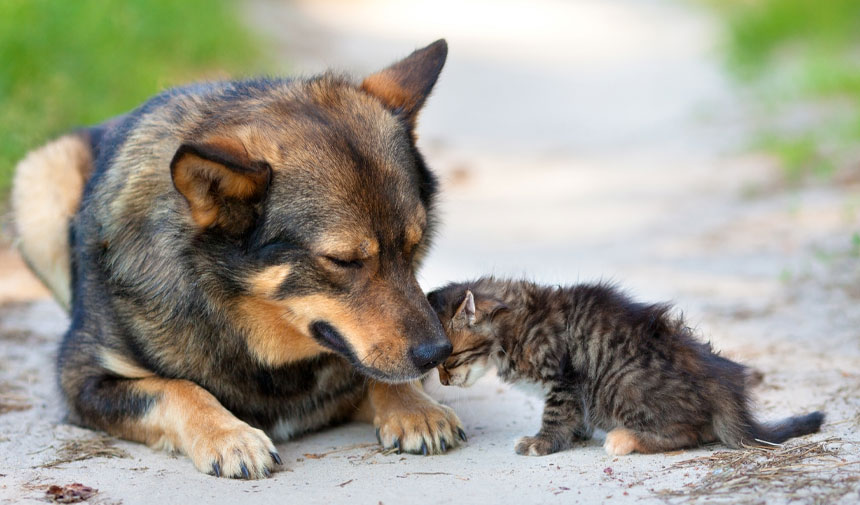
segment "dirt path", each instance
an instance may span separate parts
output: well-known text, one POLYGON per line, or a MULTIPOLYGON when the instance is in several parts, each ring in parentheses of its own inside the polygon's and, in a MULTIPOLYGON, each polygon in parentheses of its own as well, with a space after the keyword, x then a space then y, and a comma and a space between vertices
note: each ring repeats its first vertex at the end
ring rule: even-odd
MULTIPOLYGON (((707 16, 666 1, 526 2, 457 2, 453 0, 347 2, 332 0, 292 4, 255 0, 248 4, 248 20, 267 32, 294 67, 308 74, 330 65, 359 73, 374 70, 420 45, 445 35, 451 48, 450 61, 421 121, 421 140, 429 161, 444 179, 443 226, 422 274, 425 287, 487 273, 526 275, 549 283, 614 278, 642 299, 674 299, 703 334, 727 354, 760 369, 766 378, 757 391, 758 406, 765 420, 819 408, 828 412, 824 431, 765 456, 715 447, 656 456, 606 457, 598 439, 567 452, 543 458, 515 457, 511 441, 538 428, 541 403, 488 378, 469 390, 434 387, 433 394, 456 408, 471 435, 468 445, 443 457, 381 455, 367 426, 350 425, 279 445, 287 469, 260 483, 217 480, 197 473, 187 460, 120 441, 109 451, 98 444, 63 448, 66 440, 90 439, 95 434, 63 424, 54 385, 52 359, 65 317, 51 301, 4 304, 0 319, 0 502, 39 502, 47 485, 80 482, 101 491, 92 501, 107 503, 269 502, 444 503, 651 503, 701 501, 709 497, 728 503, 857 502, 860 480, 860 438, 860 253, 851 236, 860 230, 860 188, 823 186, 788 191, 775 184, 777 174, 765 158, 739 154, 749 120, 712 58, 715 30, 707 16), (109 457, 50 464, 93 452, 109 457), (719 494, 734 485, 734 495, 719 494)), ((21 281, 3 269, 0 293, 21 281)))

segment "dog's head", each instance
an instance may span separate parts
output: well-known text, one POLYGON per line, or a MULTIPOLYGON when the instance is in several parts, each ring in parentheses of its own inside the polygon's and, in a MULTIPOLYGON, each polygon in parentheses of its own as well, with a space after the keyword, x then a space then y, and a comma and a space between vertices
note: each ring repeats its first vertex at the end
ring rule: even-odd
POLYGON ((229 304, 246 333, 250 350, 262 362, 275 366, 330 350, 348 358, 364 373, 380 380, 397 381, 415 379, 445 359, 452 348, 414 275, 431 237, 436 182, 416 148, 414 130, 417 114, 435 83, 447 55, 447 45, 440 40, 356 84, 331 75, 300 81, 251 81, 226 90, 216 100, 209 122, 176 152, 170 167, 175 187, 183 195, 187 222, 196 232, 195 249, 203 276, 215 285, 214 291, 230 293, 229 304))

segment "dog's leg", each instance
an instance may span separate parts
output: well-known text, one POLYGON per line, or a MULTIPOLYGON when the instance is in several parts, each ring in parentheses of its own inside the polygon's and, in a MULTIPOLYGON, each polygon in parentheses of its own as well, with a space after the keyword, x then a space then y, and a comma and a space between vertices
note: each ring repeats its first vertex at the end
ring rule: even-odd
POLYGON ((357 417, 369 418, 372 412, 372 422, 376 428, 378 438, 383 447, 418 454, 431 454, 444 453, 449 448, 457 445, 459 440, 466 441, 466 436, 459 419, 452 409, 438 403, 423 392, 419 382, 400 384, 390 384, 372 381, 368 393, 369 404, 358 410, 357 417))
POLYGON ((127 378, 110 375, 83 375, 75 374, 77 380, 63 384, 70 400, 73 414, 85 425, 101 428, 111 434, 157 447, 180 451, 189 456, 198 470, 215 475, 242 478, 260 478, 268 476, 275 463, 280 461, 275 447, 263 431, 253 428, 230 413, 212 394, 190 381, 157 377, 127 378))

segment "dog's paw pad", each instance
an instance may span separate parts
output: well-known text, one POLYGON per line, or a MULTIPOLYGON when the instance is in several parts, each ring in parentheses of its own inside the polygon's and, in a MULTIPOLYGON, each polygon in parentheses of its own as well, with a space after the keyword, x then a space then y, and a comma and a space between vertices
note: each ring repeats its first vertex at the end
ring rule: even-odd
POLYGON ((457 446, 460 440, 465 441, 466 437, 459 419, 452 409, 434 402, 427 402, 415 406, 410 410, 396 411, 384 416, 377 416, 374 423, 377 427, 377 437, 384 448, 404 452, 427 455, 445 453, 450 448, 457 446))
POLYGON ((638 440, 633 431, 622 428, 616 428, 608 433, 604 444, 604 448, 608 454, 613 456, 626 455, 636 450, 638 440))
POLYGON ((216 476, 246 479, 258 479, 268 477, 276 464, 280 464, 280 458, 272 442, 264 432, 238 420, 229 426, 210 429, 198 434, 191 447, 189 456, 200 471, 216 476))

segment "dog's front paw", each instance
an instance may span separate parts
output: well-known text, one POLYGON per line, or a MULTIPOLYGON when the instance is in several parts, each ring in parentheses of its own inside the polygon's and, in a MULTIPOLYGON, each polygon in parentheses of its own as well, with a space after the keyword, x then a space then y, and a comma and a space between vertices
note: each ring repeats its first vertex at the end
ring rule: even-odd
POLYGON ((234 478, 255 479, 269 477, 275 464, 281 464, 281 460, 273 443, 263 431, 256 429, 236 419, 231 422, 201 430, 193 436, 190 447, 187 451, 195 466, 202 472, 214 475, 234 478))
POLYGON ((617 428, 612 430, 608 433, 604 444, 604 448, 607 454, 615 456, 626 455, 636 450, 637 439, 634 433, 630 430, 622 428, 617 428))
POLYGON ((405 409, 390 410, 376 415, 374 421, 379 442, 387 449, 395 449, 399 452, 406 452, 425 455, 444 453, 450 448, 459 444, 458 440, 466 441, 466 436, 459 419, 452 409, 437 403, 428 397, 425 401, 418 402, 405 409))
POLYGON ((520 455, 537 456, 543 456, 557 452, 553 440, 547 437, 537 436, 525 436, 516 441, 515 448, 515 452, 520 455))

